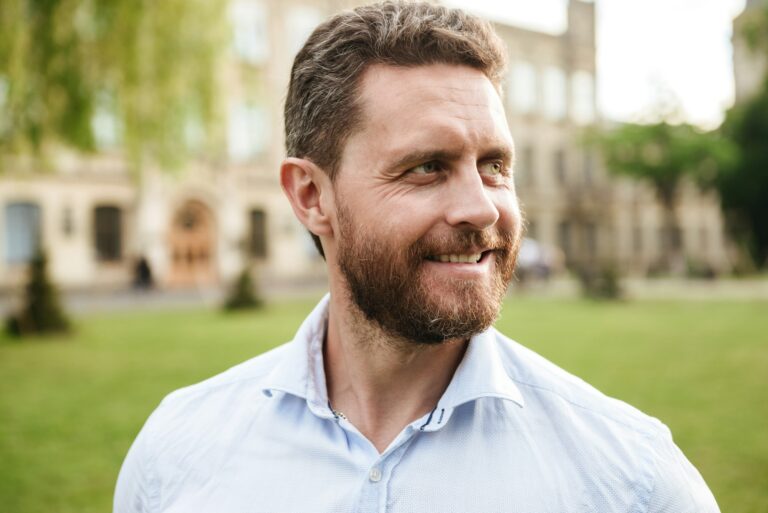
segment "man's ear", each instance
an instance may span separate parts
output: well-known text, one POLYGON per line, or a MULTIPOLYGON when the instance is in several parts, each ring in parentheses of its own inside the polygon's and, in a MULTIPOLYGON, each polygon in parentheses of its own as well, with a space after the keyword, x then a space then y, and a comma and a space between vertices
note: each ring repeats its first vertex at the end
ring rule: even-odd
POLYGON ((280 170, 280 179, 281 185, 299 221, 312 233, 319 236, 331 236, 333 232, 328 210, 333 204, 332 184, 327 174, 311 161, 304 159, 289 157, 282 162, 280 170))

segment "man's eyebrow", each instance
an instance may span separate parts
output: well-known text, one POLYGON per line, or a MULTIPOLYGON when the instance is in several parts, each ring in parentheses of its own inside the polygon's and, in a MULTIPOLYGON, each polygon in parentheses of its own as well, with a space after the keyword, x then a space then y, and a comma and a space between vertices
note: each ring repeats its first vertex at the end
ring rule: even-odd
MULTIPOLYGON (((406 154, 396 160, 392 165, 388 166, 387 171, 395 171, 403 168, 421 163, 433 161, 448 161, 455 160, 461 157, 462 151, 458 150, 454 151, 450 150, 417 150, 406 154)), ((484 151, 480 154, 479 160, 483 160, 496 159, 501 160, 510 165, 514 162, 514 151, 510 148, 506 146, 496 146, 484 151)))
POLYGON ((407 166, 415 165, 419 163, 434 161, 447 161, 454 160, 460 157, 461 153, 460 151, 439 150, 417 150, 406 154, 399 158, 390 166, 388 166, 388 171, 395 171, 407 166))
POLYGON ((490 149, 482 153, 481 160, 486 160, 491 159, 500 160, 509 165, 513 165, 515 157, 515 153, 513 149, 509 147, 505 146, 497 146, 490 149))

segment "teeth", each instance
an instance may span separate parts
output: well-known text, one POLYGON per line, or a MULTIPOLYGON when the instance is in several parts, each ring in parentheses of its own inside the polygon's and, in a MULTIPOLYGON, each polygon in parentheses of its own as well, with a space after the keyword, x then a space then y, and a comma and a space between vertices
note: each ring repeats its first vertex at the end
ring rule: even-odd
POLYGON ((476 254, 460 255, 461 254, 438 255, 433 259, 445 263, 477 263, 480 259, 482 255, 480 252, 476 254))

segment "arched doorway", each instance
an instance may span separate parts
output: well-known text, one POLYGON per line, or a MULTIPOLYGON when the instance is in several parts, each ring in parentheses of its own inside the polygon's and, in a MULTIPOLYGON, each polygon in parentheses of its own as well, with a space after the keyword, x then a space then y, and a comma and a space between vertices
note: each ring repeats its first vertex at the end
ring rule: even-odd
POLYGON ((189 200, 182 204, 174 213, 172 217, 169 235, 169 246, 171 261, 168 283, 171 286, 182 287, 211 285, 216 283, 215 248, 215 227, 212 213, 209 208, 199 201, 189 200))

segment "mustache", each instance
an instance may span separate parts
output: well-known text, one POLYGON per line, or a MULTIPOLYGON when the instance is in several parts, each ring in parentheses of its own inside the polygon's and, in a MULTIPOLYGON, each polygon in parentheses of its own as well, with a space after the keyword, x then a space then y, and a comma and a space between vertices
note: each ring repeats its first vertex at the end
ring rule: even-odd
POLYGON ((415 259, 419 259, 440 254, 459 254, 479 251, 494 250, 504 252, 511 252, 519 242, 519 237, 514 231, 504 232, 489 230, 459 230, 444 234, 431 236, 417 240, 409 249, 409 256, 415 259))

